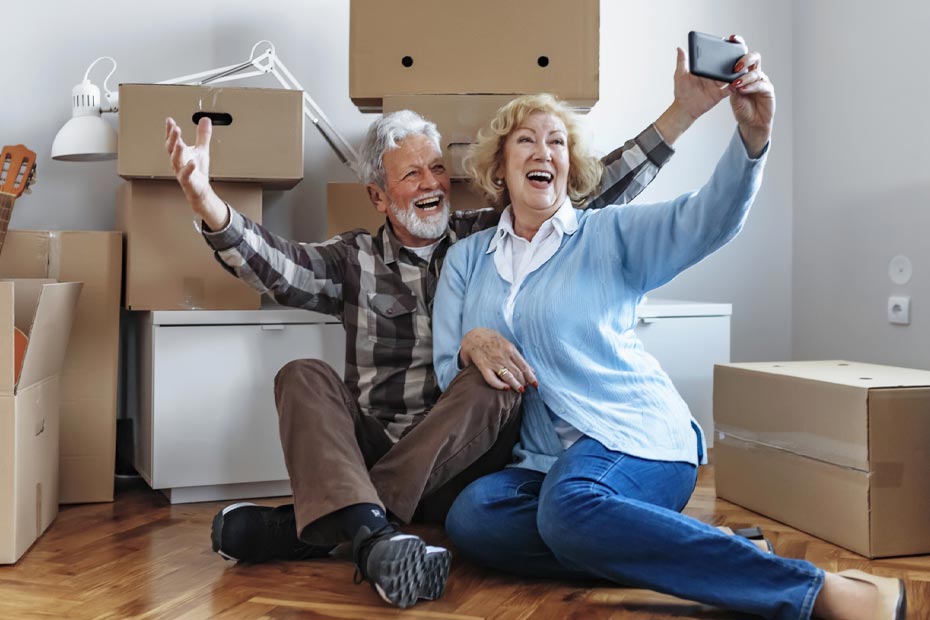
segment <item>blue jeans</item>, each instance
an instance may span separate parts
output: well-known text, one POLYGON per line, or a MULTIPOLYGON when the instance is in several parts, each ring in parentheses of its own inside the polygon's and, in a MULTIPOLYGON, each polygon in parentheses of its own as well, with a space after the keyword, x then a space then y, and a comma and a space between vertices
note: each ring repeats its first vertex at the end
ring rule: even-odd
POLYGON ((694 489, 698 468, 687 463, 646 460, 610 450, 595 440, 584 436, 562 455, 547 474, 511 467, 476 480, 455 500, 446 520, 446 529, 463 556, 476 563, 518 575, 570 579, 598 577, 629 586, 645 588, 716 606, 779 620, 808 619, 823 582, 823 571, 806 561, 788 559, 765 553, 745 539, 724 534, 716 528, 680 513, 694 489))

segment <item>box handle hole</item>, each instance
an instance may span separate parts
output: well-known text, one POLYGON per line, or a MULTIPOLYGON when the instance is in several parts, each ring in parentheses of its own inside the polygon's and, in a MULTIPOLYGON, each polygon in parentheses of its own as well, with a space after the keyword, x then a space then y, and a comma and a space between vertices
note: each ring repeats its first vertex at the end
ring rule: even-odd
POLYGON ((402 65, 409 68, 413 65, 413 58, 410 56, 404 56, 401 61, 402 65))
POLYGON ((227 126, 232 124, 233 120, 232 116, 227 113, 205 112, 197 112, 192 115, 192 120, 195 125, 199 124, 200 119, 206 117, 210 119, 213 126, 227 126))
POLYGON ((540 56, 537 60, 538 65, 541 67, 546 67, 548 66, 550 61, 548 56, 540 56))

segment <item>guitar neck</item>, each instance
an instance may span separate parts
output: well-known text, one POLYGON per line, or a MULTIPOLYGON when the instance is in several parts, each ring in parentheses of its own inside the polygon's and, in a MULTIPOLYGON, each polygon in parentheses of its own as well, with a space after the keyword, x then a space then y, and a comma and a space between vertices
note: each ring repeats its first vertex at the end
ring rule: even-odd
POLYGON ((15 196, 4 192, 0 192, 0 250, 2 250, 10 220, 14 202, 15 202, 15 196))

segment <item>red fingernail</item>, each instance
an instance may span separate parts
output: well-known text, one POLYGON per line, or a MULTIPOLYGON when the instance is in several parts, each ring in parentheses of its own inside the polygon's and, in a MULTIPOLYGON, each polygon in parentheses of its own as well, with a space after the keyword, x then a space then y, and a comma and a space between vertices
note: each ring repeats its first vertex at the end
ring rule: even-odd
POLYGON ((534 381, 532 385, 533 385, 533 387, 538 389, 539 385, 537 381, 534 381))
POLYGON ((505 385, 503 389, 506 390, 511 390, 511 387, 509 385, 505 385))
POLYGON ((738 86, 740 85, 742 81, 741 79, 738 79, 734 82, 734 86, 738 86))
POLYGON ((523 393, 525 392, 525 388, 521 386, 522 387, 519 387, 517 391, 522 394, 523 393))
POLYGON ((739 63, 734 67, 734 71, 736 72, 740 72, 743 68, 743 63, 739 63))

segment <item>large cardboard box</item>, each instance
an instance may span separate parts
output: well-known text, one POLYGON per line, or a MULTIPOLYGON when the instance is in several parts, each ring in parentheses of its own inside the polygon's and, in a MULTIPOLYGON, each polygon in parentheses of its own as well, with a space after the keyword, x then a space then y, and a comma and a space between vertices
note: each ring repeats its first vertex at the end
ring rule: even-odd
POLYGON ((68 343, 73 313, 81 288, 81 283, 56 283, 51 280, 0 281, 0 564, 15 563, 48 527, 58 514, 59 422, 59 375, 68 343), (22 330, 29 338, 18 382, 14 381, 13 326, 22 330))
MULTIPOLYGON (((215 258, 213 251, 195 228, 195 217, 176 181, 136 181, 124 182, 118 190, 117 211, 117 226, 125 233, 125 307, 131 310, 251 310, 260 308, 260 295, 243 282, 225 271, 215 258)), ((241 183, 213 183, 214 190, 239 212, 256 222, 261 222, 262 189, 260 185, 241 183)))
POLYGON ((469 178, 464 169, 462 162, 468 148, 476 140, 478 131, 487 125, 498 109, 512 99, 513 95, 405 95, 384 97, 383 106, 385 114, 406 109, 413 110, 436 124, 442 137, 442 147, 451 177, 455 179, 465 179, 469 178))
MULTIPOLYGON (((374 234, 385 222, 385 215, 377 211, 369 199, 366 186, 360 183, 327 183, 327 238, 353 229, 362 228, 374 234)), ((468 183, 452 182, 450 196, 452 210, 467 210, 485 208, 487 204, 483 197, 468 183)))
POLYGON ((59 488, 59 503, 103 502, 113 500, 119 345, 119 317, 122 270, 122 236, 120 232, 82 231, 28 231, 10 230, 0 256, 0 278, 51 278, 61 282, 84 282, 74 315, 74 320, 60 381, 61 425, 59 488))
POLYGON ((930 372, 843 361, 818 361, 719 365, 714 368, 714 416, 718 433, 714 451, 716 487, 718 496, 871 558, 930 553, 930 440, 930 372))
POLYGON ((434 0, 352 0, 350 11, 350 97, 363 112, 381 112, 383 97, 391 95, 449 94, 515 94, 550 92, 580 108, 590 109, 599 99, 599 0, 471 0, 467 2, 438 2, 434 0), (424 33, 441 33, 441 36, 428 36, 424 33))
POLYGON ((191 145, 195 140, 197 124, 202 115, 208 115, 213 120, 210 171, 213 180, 259 182, 270 188, 285 189, 295 186, 303 177, 303 95, 301 91, 278 89, 240 88, 144 84, 121 84, 120 89, 118 172, 123 178, 160 179, 175 179, 165 148, 165 119, 170 116, 180 124, 185 141, 191 145))

